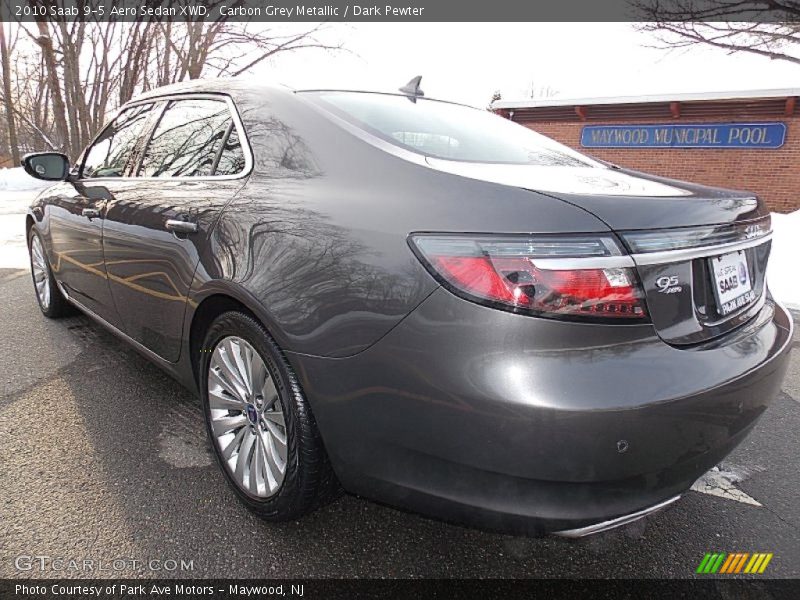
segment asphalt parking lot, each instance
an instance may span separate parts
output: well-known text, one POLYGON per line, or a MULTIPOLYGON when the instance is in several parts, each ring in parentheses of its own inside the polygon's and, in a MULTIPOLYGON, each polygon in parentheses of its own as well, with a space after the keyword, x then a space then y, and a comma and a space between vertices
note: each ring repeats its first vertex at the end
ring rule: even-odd
POLYGON ((706 551, 775 553, 764 577, 800 577, 800 479, 797 474, 800 444, 800 352, 795 350, 785 387, 752 434, 706 482, 704 492, 689 492, 671 509, 615 531, 576 541, 553 538, 536 539, 487 533, 434 521, 348 496, 298 522, 276 525, 258 521, 233 498, 215 464, 205 438, 199 402, 162 372, 83 315, 49 322, 38 312, 28 271, 0 268, 0 341, 4 350, 0 364, 0 577, 180 576, 205 577, 691 577, 706 551), (19 562, 20 556, 44 556, 74 560, 91 559, 107 568, 122 558, 129 566, 119 571, 53 570, 53 564, 19 562), (170 560, 185 562, 185 569, 165 570, 170 560))

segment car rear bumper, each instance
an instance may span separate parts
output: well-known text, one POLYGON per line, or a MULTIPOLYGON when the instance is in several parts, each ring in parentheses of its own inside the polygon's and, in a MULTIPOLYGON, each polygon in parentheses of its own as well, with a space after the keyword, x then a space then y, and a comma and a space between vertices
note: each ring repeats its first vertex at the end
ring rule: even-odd
POLYGON ((558 536, 575 539, 611 530, 626 525, 655 513, 667 507, 680 499, 678 495, 652 506, 627 515, 623 515, 609 520, 577 528, 558 531, 553 533, 558 536))
POLYGON ((646 510, 684 492, 702 474, 715 465, 744 438, 780 388, 788 362, 792 321, 783 309, 770 300, 755 319, 739 329, 704 345, 682 350, 662 342, 650 325, 616 326, 583 324, 526 317, 471 304, 440 288, 377 344, 348 359, 328 359, 290 354, 308 396, 335 469, 346 490, 437 517, 499 530, 534 533, 581 528, 646 510))

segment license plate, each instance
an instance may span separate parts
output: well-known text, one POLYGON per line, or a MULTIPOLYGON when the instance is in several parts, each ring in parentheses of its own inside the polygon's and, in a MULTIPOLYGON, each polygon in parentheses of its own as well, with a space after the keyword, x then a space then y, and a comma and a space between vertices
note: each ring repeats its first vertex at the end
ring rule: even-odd
POLYGON ((746 255, 744 251, 739 251, 710 258, 710 264, 715 294, 720 314, 727 315, 748 304, 755 299, 755 293, 752 289, 746 255))

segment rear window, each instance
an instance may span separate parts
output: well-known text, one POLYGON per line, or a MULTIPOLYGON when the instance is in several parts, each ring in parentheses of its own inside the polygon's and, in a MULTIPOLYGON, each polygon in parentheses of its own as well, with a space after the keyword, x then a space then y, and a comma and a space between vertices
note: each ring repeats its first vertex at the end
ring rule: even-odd
POLYGON ((182 99, 171 102, 163 113, 144 154, 138 176, 151 177, 189 177, 236 174, 244 169, 244 158, 237 138, 222 146, 229 132, 234 131, 232 117, 225 101, 211 99, 182 99), (222 169, 215 163, 219 155, 222 169))
POLYGON ((352 92, 306 92, 307 96, 328 110, 356 126, 397 146, 427 156, 456 161, 554 166, 600 166, 602 165, 542 135, 490 112, 456 104, 419 98, 415 102, 408 97, 400 95, 352 92))

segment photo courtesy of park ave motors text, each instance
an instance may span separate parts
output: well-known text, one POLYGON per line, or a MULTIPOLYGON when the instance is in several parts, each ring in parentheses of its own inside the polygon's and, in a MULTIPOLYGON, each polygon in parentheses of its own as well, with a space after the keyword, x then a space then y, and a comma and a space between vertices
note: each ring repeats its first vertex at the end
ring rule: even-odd
POLYGON ((141 16, 134 1, 4 0, 0 10, 0 333, 4 348, 0 385, 0 583, 11 597, 123 594, 126 579, 213 579, 232 584, 161 592, 144 585, 143 595, 357 595, 389 588, 343 587, 351 580, 405 580, 402 596, 436 591, 437 580, 493 579, 509 595, 532 593, 527 579, 670 579, 690 593, 721 579, 760 597, 783 597, 800 575, 800 438, 800 359, 797 354, 800 302, 800 3, 614 0, 578 23, 560 7, 464 6, 463 22, 448 22, 443 4, 418 2, 409 13, 388 5, 376 11, 247 2, 160 2, 163 13, 141 16), (181 17, 180 9, 201 7, 207 14, 181 17))

